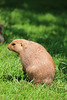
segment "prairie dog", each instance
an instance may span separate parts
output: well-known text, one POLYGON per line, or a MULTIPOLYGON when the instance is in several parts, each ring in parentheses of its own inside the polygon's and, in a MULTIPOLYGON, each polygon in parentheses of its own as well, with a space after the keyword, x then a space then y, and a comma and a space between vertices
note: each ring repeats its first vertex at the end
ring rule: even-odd
POLYGON ((0 24, 0 43, 1 45, 4 41, 3 32, 3 24, 0 24))
POLYGON ((46 50, 43 46, 35 42, 26 40, 24 39, 17 39, 13 41, 7 46, 8 49, 17 53, 18 53, 19 57, 20 55, 21 61, 21 65, 22 63, 24 73, 27 73, 30 79, 30 81, 33 80, 34 84, 38 85, 36 84, 41 83, 46 83, 51 84, 51 83, 53 80, 55 73, 55 66, 53 60, 51 56, 46 50))

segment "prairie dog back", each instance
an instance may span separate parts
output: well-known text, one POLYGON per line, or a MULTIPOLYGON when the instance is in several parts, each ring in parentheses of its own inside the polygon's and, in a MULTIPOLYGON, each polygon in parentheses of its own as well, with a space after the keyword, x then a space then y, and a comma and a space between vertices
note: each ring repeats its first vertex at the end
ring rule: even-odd
POLYGON ((27 73, 29 76, 31 81, 32 79, 35 84, 42 83, 46 83, 47 81, 48 85, 49 83, 50 85, 53 80, 55 73, 55 66, 53 60, 51 56, 46 50, 43 46, 35 42, 26 40, 24 39, 19 39, 12 41, 8 46, 7 48, 10 50, 14 51, 14 52, 18 53, 21 59, 21 65, 22 63, 24 73, 27 73))

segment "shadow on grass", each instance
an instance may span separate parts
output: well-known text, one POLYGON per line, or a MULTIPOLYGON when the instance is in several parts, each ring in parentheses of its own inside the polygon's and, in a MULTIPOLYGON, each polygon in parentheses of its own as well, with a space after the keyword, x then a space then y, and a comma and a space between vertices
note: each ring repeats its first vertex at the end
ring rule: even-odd
POLYGON ((3 75, 2 77, 3 81, 8 81, 6 80, 11 81, 13 81, 15 79, 19 81, 23 79, 24 80, 29 82, 29 78, 27 74, 25 74, 25 76, 24 74, 22 78, 22 76, 17 76, 15 75, 14 77, 10 75, 3 75))
POLYGON ((34 0, 30 0, 32 1, 26 0, 18 0, 20 1, 16 0, 9 0, 11 1, 5 0, 1 0, 0 2, 0 6, 6 7, 4 6, 18 8, 22 8, 27 10, 27 9, 32 11, 33 10, 38 12, 42 11, 41 12, 45 10, 43 8, 47 7, 46 8, 48 9, 53 8, 57 9, 60 8, 64 9, 62 8, 67 8, 67 0, 63 1, 64 0, 55 0, 57 1, 51 0, 52 1, 48 0, 47 1, 41 0, 36 0, 38 1, 34 0))
POLYGON ((3 75, 2 77, 3 81, 8 81, 6 80, 13 81, 13 77, 10 75, 3 75))
POLYGON ((67 58, 67 46, 65 45, 64 44, 64 40, 66 35, 60 32, 62 31, 58 30, 59 31, 61 31, 56 33, 58 34, 50 34, 47 38, 43 39, 45 38, 41 38, 37 39, 38 44, 39 43, 43 43, 43 46, 45 43, 47 50, 48 51, 53 55, 54 53, 54 55, 57 54, 61 54, 62 56, 66 56, 67 58))
POLYGON ((65 76, 64 78, 67 82, 67 61, 61 61, 58 67, 59 70, 63 72, 65 76))

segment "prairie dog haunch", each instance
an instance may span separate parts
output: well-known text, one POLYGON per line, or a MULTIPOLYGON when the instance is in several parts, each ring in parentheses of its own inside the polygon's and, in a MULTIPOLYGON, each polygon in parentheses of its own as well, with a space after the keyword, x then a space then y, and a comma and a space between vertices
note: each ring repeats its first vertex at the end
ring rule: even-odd
POLYGON ((24 39, 17 39, 13 41, 7 46, 8 49, 17 53, 18 53, 19 57, 20 55, 21 61, 21 65, 22 63, 24 73, 27 73, 31 81, 32 79, 33 81, 36 85, 39 83, 46 83, 51 84, 51 83, 53 80, 55 73, 55 66, 53 60, 51 56, 46 50, 43 46, 35 42, 26 40, 24 39))
POLYGON ((0 24, 0 43, 1 45, 4 41, 3 32, 3 24, 0 24))

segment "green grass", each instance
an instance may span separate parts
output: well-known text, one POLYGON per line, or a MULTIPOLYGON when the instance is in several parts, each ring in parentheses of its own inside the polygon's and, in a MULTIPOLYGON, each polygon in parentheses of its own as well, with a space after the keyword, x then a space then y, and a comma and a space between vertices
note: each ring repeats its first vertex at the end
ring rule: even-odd
POLYGON ((20 2, 17 1, 19 0, 14 0, 6 1, 8 0, 3 0, 1 1, 0 2, 0 23, 4 23, 4 27, 3 31, 5 40, 3 44, 1 45, 0 46, 0 100, 66 100, 67 96, 67 91, 66 93, 67 87, 67 7, 65 2, 56 0, 55 2, 52 0, 53 1, 47 0, 45 3, 44 0, 40 1, 41 0, 33 1, 34 0, 28 1, 29 0, 24 1, 20 0, 20 2), (28 82, 28 77, 23 75, 22 66, 20 62, 20 59, 16 53, 12 52, 10 52, 7 48, 7 46, 13 39, 23 38, 37 42, 44 46, 47 50, 52 56, 54 60, 55 64, 55 76, 53 81, 51 85, 43 84, 45 85, 39 84, 37 87, 33 85, 34 84, 28 82))

